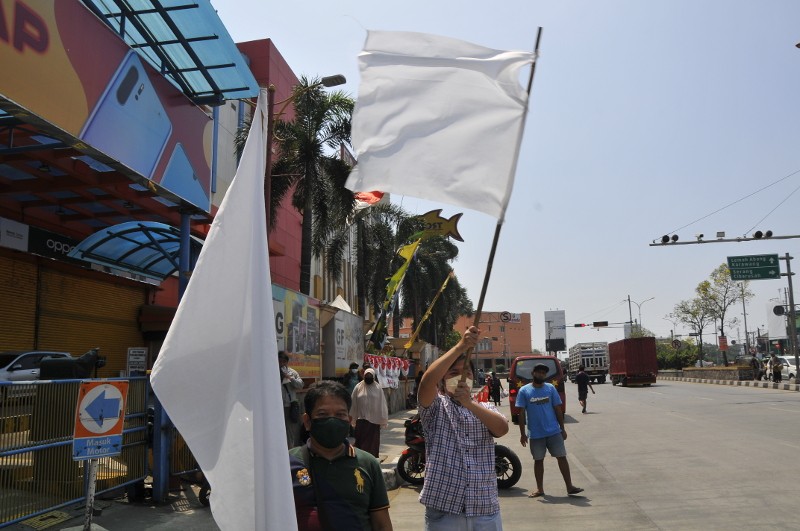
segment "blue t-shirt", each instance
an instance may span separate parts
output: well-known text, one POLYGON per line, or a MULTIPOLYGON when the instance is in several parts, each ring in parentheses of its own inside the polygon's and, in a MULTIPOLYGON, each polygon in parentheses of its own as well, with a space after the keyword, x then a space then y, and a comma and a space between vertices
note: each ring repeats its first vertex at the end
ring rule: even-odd
POLYGON ((525 409, 527 425, 530 439, 544 438, 561 433, 561 428, 553 408, 561 406, 562 402, 556 388, 551 384, 545 383, 539 389, 531 384, 524 385, 518 392, 515 405, 525 409))

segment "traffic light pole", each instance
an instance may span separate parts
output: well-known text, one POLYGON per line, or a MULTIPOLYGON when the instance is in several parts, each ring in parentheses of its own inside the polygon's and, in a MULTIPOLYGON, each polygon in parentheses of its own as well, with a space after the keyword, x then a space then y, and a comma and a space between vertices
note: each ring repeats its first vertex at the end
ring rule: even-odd
MULTIPOLYGON (((790 355, 795 359, 795 367, 800 366, 800 361, 797 346, 797 338, 796 315, 793 292, 792 275, 790 262, 793 258, 787 253, 780 259, 786 261, 786 274, 788 282, 789 298, 789 324, 787 332, 787 336, 789 341, 790 355)), ((798 375, 795 373, 795 382, 797 382, 798 375)))

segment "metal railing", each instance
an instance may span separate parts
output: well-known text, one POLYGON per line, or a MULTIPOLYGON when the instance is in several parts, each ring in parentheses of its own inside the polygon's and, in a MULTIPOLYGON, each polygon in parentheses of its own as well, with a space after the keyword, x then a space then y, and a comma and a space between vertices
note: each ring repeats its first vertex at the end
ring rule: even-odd
MULTIPOLYGON (((14 382, 0 382, 0 528, 71 504, 80 504, 84 499, 86 479, 84 461, 73 461, 72 446, 78 391, 81 380, 55 380, 20 383, 14 382)), ((100 458, 96 490, 98 494, 143 481, 148 472, 148 433, 146 409, 148 401, 148 383, 146 377, 130 377, 129 384, 121 455, 100 458)))

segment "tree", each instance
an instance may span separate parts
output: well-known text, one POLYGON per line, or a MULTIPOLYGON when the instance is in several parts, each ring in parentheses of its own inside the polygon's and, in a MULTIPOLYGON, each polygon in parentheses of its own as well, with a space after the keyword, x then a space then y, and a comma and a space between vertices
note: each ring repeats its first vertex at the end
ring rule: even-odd
MULTIPOLYGON (((738 318, 727 318, 726 315, 731 306, 740 302, 750 299, 755 295, 747 289, 749 282, 733 281, 728 266, 724 263, 711 272, 709 279, 701 282, 696 289, 698 296, 708 308, 712 318, 719 322, 719 331, 721 336, 725 336, 724 330, 726 323, 730 328, 738 324, 738 318)), ((722 353, 725 366, 728 365, 727 353, 723 349, 722 353)))
POLYGON ((684 300, 680 302, 674 307, 673 314, 678 320, 696 331, 699 335, 699 344, 700 346, 699 359, 702 360, 703 345, 702 336, 703 331, 714 319, 712 311, 705 300, 699 297, 689 300, 684 300))
POLYGON ((272 205, 279 204, 286 194, 291 193, 293 207, 303 214, 300 267, 300 292, 310 294, 310 275, 312 254, 319 257, 332 226, 340 226, 351 212, 354 204, 352 192, 343 187, 350 170, 349 166, 330 152, 350 143, 351 119, 354 101, 342 91, 325 92, 317 79, 310 80, 303 76, 293 90, 295 119, 291 121, 277 121, 275 129, 275 137, 279 145, 278 157, 273 166, 271 184, 272 205))

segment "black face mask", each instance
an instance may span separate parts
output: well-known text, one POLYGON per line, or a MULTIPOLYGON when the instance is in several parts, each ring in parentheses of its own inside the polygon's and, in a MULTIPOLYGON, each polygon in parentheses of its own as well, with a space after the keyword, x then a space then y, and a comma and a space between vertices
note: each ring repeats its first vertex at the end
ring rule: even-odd
POLYGON ((374 382, 374 378, 371 376, 366 376, 364 379, 365 383, 367 384, 371 384, 374 382))
POLYGON ((330 449, 337 448, 342 444, 349 433, 350 423, 346 420, 339 419, 335 417, 325 417, 327 418, 312 419, 310 432, 315 441, 323 447, 330 449))

